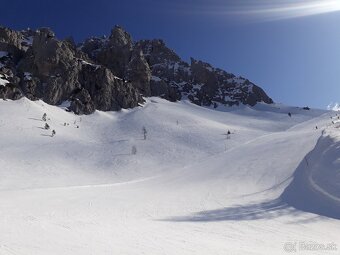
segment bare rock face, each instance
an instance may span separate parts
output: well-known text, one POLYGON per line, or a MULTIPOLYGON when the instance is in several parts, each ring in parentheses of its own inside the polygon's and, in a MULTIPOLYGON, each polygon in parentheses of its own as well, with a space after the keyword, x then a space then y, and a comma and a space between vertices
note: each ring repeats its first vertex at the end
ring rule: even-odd
POLYGON ((137 88, 138 90, 143 96, 150 97, 151 95, 150 81, 151 79, 151 71, 142 51, 140 50, 135 50, 132 55, 132 57, 127 67, 126 78, 130 81, 131 81, 133 87, 137 88))
POLYGON ((26 39, 24 35, 19 32, 0 26, 0 89, 0 98, 6 99, 10 99, 15 100, 21 98, 23 94, 20 89, 19 86, 20 79, 16 75, 16 67, 19 60, 23 57, 25 53, 25 49, 22 42, 26 39))
POLYGON ((110 70, 102 66, 88 64, 84 65, 80 73, 79 80, 82 85, 89 93, 94 102, 95 108, 101 110, 106 111, 115 110, 119 110, 123 108, 132 108, 138 106, 139 102, 140 103, 144 101, 138 92, 130 83, 126 82, 122 79, 112 74, 110 70))
POLYGON ((26 38, 25 37, 22 33, 0 26, 0 47, 1 51, 5 51, 11 53, 11 55, 15 57, 15 59, 19 58, 22 54, 21 50, 22 51, 24 51, 24 43, 26 38))
POLYGON ((188 99, 192 102, 199 105, 208 106, 243 104, 254 105, 258 102, 273 103, 262 89, 244 78, 233 75, 203 62, 192 59, 190 64, 184 61, 161 40, 142 40, 134 43, 131 36, 119 26, 113 28, 109 37, 104 36, 100 38, 92 37, 77 46, 71 37, 61 40, 57 39, 53 31, 48 28, 41 28, 35 31, 29 29, 21 31, 16 31, 0 26, 0 97, 6 99, 18 99, 24 96, 32 100, 41 99, 50 104, 55 105, 68 101, 70 110, 78 114, 90 114, 96 110, 110 111, 136 107, 144 101, 142 97, 157 96, 173 101, 188 99))
POLYGON ((33 37, 32 46, 27 50, 25 58, 18 64, 18 71, 31 78, 22 81, 22 89, 34 98, 41 98, 46 102, 53 105, 60 104, 69 98, 73 91, 82 87, 78 81, 78 73, 81 68, 81 63, 76 59, 74 51, 67 42, 56 39, 53 32, 47 28, 42 28, 36 31, 33 37))
POLYGON ((171 101, 176 101, 182 98, 187 98, 194 103, 199 105, 208 106, 248 104, 252 106, 259 102, 272 103, 273 101, 267 96, 263 90, 245 78, 239 77, 214 67, 206 63, 192 59, 190 65, 182 60, 175 52, 168 48, 162 40, 142 40, 133 44, 130 36, 119 27, 115 27, 112 31, 110 38, 92 38, 88 40, 82 45, 82 49, 90 55, 93 61, 105 66, 111 70, 114 74, 130 81, 133 87, 137 89, 143 96, 158 96, 171 101), (120 69, 116 67, 120 65, 120 69))
POLYGON ((18 90, 17 85, 13 84, 16 82, 14 78, 14 83, 12 81, 13 81, 13 78, 5 74, 1 74, 0 72, 0 98, 5 100, 8 99, 15 100, 19 99, 24 96, 23 95, 19 88, 18 90))
POLYGON ((17 100, 23 97, 23 96, 21 92, 16 86, 12 84, 8 84, 7 86, 0 86, 0 98, 6 100, 6 99, 17 100))
POLYGON ((82 88, 73 92, 75 93, 72 95, 70 99, 71 103, 69 109, 69 110, 74 112, 76 114, 81 114, 79 115, 85 114, 89 114, 95 111, 95 106, 89 93, 86 89, 82 88))
POLYGON ((151 90, 151 95, 156 96, 160 96, 172 101, 179 100, 184 97, 196 104, 206 106, 230 105, 247 104, 253 106, 258 102, 273 103, 273 101, 267 96, 263 90, 245 78, 239 77, 214 67, 206 63, 192 59, 190 65, 180 59, 178 55, 171 50, 167 48, 162 40, 144 40, 137 43, 136 47, 142 50, 148 63, 149 63, 152 75, 150 84, 151 90))
POLYGON ((131 36, 120 27, 117 26, 112 29, 111 34, 109 38, 104 38, 100 39, 96 38, 92 38, 92 40, 86 40, 82 48, 85 52, 96 62, 106 67, 111 70, 113 74, 119 77, 124 78, 126 74, 126 68, 131 59, 133 47, 131 36))
POLYGON ((263 90, 243 77, 237 77, 222 70, 217 68, 214 68, 210 65, 201 61, 197 61, 191 58, 192 82, 201 88, 192 93, 193 100, 197 100, 197 104, 204 105, 220 104, 227 105, 239 105, 240 103, 253 106, 258 102, 273 103, 273 101, 265 94, 263 90))
POLYGON ((46 102, 50 104, 57 105, 67 100, 71 101, 70 109, 78 114, 90 114, 96 109, 107 111, 108 110, 118 110, 122 108, 131 108, 136 106, 143 101, 141 96, 133 86, 112 74, 109 69, 101 65, 94 64, 87 55, 82 51, 78 50, 72 40, 68 39, 61 41, 55 38, 54 34, 50 29, 42 28, 37 31, 33 38, 32 45, 27 52, 26 56, 19 64, 18 70, 21 72, 21 88, 28 98, 33 99, 41 98, 46 102))
POLYGON ((131 82, 133 88, 137 89, 142 96, 151 96, 150 86, 151 72, 149 65, 145 59, 142 51, 134 46, 131 36, 120 27, 117 26, 112 29, 111 34, 108 38, 104 37, 100 38, 91 38, 86 40, 81 46, 82 51, 88 54, 93 61, 107 68, 116 76, 122 78, 122 80, 131 82))
POLYGON ((152 76, 151 77, 150 85, 151 95, 154 96, 159 96, 163 98, 167 99, 171 101, 176 101, 181 99, 181 92, 178 88, 177 84, 185 81, 189 82, 190 76, 186 75, 187 64, 181 60, 177 54, 165 46, 164 42, 161 40, 143 40, 136 43, 135 48, 143 51, 145 58, 148 63, 150 67, 152 76))

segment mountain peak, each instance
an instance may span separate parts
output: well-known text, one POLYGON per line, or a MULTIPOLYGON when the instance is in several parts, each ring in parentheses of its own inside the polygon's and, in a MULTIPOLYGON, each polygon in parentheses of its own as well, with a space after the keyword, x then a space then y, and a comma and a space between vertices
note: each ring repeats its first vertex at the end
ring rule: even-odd
POLYGON ((264 102, 269 104, 273 102, 261 88, 244 78, 236 76, 202 61, 191 58, 190 64, 184 61, 160 39, 133 41, 131 36, 121 26, 114 26, 108 38, 91 37, 76 47, 72 39, 58 40, 52 30, 44 27, 36 30, 16 31, 0 26, 0 74, 7 79, 6 86, 0 86, 0 97, 4 98, 15 99, 25 96, 32 100, 41 99, 50 104, 60 104, 67 100, 71 102, 70 110, 80 114, 91 114, 95 109, 104 110, 116 110, 138 106, 143 100, 142 96, 157 96, 173 101, 187 99, 198 105, 207 106, 232 105, 247 104, 252 106, 259 102, 264 102))

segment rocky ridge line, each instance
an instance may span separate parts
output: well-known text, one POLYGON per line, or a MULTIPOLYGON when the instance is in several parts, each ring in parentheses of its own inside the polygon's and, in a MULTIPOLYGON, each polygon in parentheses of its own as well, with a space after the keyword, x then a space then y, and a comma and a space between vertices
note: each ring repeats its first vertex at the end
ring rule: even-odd
POLYGON ((76 45, 71 37, 61 40, 57 39, 53 31, 48 28, 41 28, 34 31, 29 29, 21 31, 16 31, 0 26, 0 98, 16 100, 24 96, 32 100, 41 99, 50 104, 55 105, 69 103, 68 109, 78 114, 92 114, 96 109, 106 111, 135 107, 143 103, 143 97, 157 96, 172 101, 176 101, 185 98, 198 105, 206 106, 231 105, 244 104, 254 106, 257 102, 274 103, 263 90, 245 78, 239 77, 198 60, 192 59, 190 64, 184 61, 161 40, 143 40, 134 42, 129 34, 117 25, 112 30, 109 37, 94 37, 87 39, 81 44, 76 45))

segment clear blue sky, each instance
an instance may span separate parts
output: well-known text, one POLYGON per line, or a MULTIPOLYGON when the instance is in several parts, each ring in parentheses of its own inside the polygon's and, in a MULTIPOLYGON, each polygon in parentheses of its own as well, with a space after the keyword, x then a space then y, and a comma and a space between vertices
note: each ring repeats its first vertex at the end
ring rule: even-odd
POLYGON ((277 0, 275 5, 271 3, 276 1, 257 0, 174 0, 170 1, 130 0, 57 0, 0 0, 1 6, 0 24, 16 29, 33 28, 48 26, 54 30, 59 38, 71 35, 78 41, 93 35, 108 35, 115 24, 123 26, 136 40, 141 39, 161 38, 185 60, 192 56, 233 73, 244 76, 260 86, 277 102, 302 106, 307 105, 324 109, 330 102, 340 102, 340 11, 340 1, 315 0, 307 1, 277 0))

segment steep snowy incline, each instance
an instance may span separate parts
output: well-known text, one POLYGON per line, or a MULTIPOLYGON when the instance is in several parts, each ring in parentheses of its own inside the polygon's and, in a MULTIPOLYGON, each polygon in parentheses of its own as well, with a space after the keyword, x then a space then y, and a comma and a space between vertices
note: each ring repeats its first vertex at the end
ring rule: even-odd
POLYGON ((340 156, 339 152, 340 144, 340 131, 330 126, 319 140, 315 147, 304 159, 295 173, 294 177, 294 181, 290 184, 282 195, 282 199, 286 202, 301 210, 315 213, 338 219, 340 219, 340 156))
MULTIPOLYGON (((119 112, 96 112, 92 115, 80 117, 40 101, 34 102, 24 99, 17 101, 0 101, 0 210, 0 254, 35 254, 218 254, 287 254, 283 244, 287 242, 311 241, 324 244, 333 242, 340 246, 340 221, 295 209, 280 199, 281 194, 296 180, 295 174, 304 158, 315 147, 323 129, 329 125, 332 112, 312 110, 276 105, 268 106, 221 108, 217 111, 197 106, 187 102, 172 103, 158 98, 151 98, 143 107, 119 112), (51 130, 42 129, 44 122, 40 120, 44 112, 51 130), (147 131, 147 139, 143 140, 143 125, 147 131), (133 145, 137 150, 136 156, 131 154, 133 145), (55 137, 49 136, 54 128, 57 133, 55 137), (228 129, 232 133, 226 138, 228 129)), ((317 185, 331 193, 335 190, 320 177, 334 177, 333 169, 337 168, 335 153, 338 144, 332 140, 329 155, 325 154, 325 165, 330 157, 334 163, 326 175, 313 171, 317 185)), ((332 126, 333 137, 339 131, 332 126)), ((315 157, 315 162, 322 162, 322 158, 315 157)), ((321 254, 334 254, 334 251, 326 251, 321 254)))

